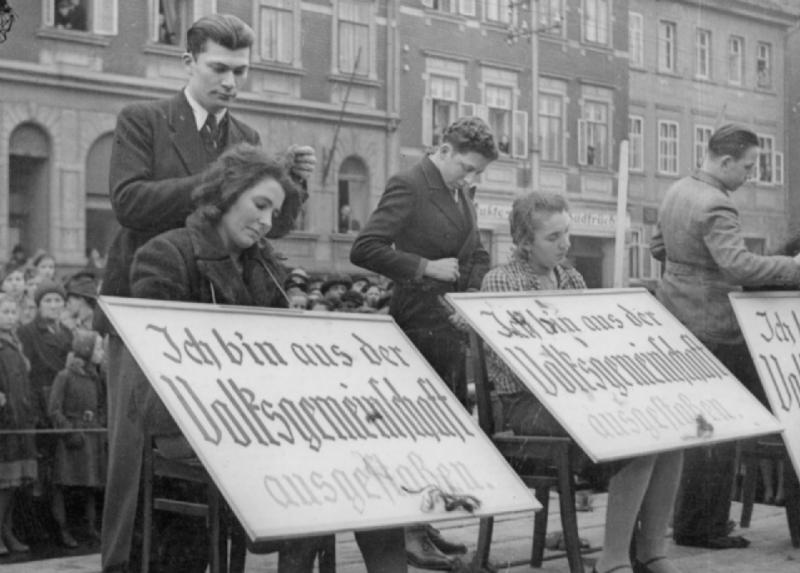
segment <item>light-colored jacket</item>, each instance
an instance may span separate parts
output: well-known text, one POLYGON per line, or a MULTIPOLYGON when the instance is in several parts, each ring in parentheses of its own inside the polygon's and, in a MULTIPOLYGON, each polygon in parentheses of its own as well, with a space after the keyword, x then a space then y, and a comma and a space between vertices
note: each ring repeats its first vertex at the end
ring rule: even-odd
POLYGON ((691 332, 704 342, 731 344, 743 342, 741 333, 728 297, 728 293, 741 290, 743 286, 784 285, 800 285, 800 266, 787 256, 763 256, 747 251, 741 231, 739 213, 730 197, 730 193, 718 179, 703 171, 698 171, 691 176, 682 179, 670 187, 659 210, 658 226, 650 245, 652 256, 665 263, 665 270, 656 292, 658 298, 691 332))

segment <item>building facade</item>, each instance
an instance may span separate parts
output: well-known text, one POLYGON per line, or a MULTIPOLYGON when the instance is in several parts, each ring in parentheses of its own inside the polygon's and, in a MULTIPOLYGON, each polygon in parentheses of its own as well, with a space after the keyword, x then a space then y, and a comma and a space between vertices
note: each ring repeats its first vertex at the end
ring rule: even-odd
POLYGON ((7 259, 14 244, 22 243, 31 252, 40 247, 53 254, 63 268, 83 266, 87 247, 106 251, 117 224, 109 206, 108 165, 117 112, 131 102, 170 96, 184 86, 186 76, 181 60, 186 26, 200 16, 217 11, 232 13, 249 23, 256 33, 248 82, 232 109, 260 133, 265 148, 278 152, 294 142, 314 146, 320 165, 309 183, 310 199, 296 231, 277 243, 291 263, 318 272, 353 271, 348 258, 353 229, 340 226, 340 211, 347 204, 356 220, 367 216, 372 198, 379 196, 388 173, 397 170, 398 111, 395 85, 397 42, 395 3, 366 0, 146 0, 75 0, 78 12, 67 15, 58 12, 55 0, 10 0, 18 18, 0 53, 0 259, 7 259))
POLYGON ((667 188, 701 164, 708 139, 716 127, 729 122, 741 123, 756 131, 761 143, 761 153, 752 180, 732 195, 739 210, 748 247, 755 252, 767 252, 780 246, 787 234, 788 188, 785 184, 784 151, 787 147, 784 114, 786 105, 785 72, 787 61, 787 32, 797 20, 798 7, 781 0, 675 0, 668 2, 653 0, 629 0, 629 22, 630 96, 628 122, 628 138, 630 142, 630 192, 629 211, 631 219, 628 271, 631 280, 653 281, 660 273, 659 265, 649 256, 647 247, 656 222, 657 210, 667 188))
POLYGON ((614 239, 617 226, 616 210, 620 144, 627 136, 628 94, 628 0, 538 0, 536 23, 538 42, 538 74, 536 128, 537 188, 566 194, 570 202, 572 217, 570 258, 591 287, 609 287, 613 285, 614 263, 614 239))

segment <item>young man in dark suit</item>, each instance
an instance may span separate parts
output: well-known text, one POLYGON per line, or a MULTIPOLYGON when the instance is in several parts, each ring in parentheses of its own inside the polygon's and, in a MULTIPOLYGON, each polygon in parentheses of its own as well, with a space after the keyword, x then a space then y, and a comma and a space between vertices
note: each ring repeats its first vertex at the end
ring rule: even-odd
MULTIPOLYGON (((229 146, 242 142, 259 144, 259 133, 234 117, 228 108, 246 80, 254 34, 251 28, 234 15, 217 14, 198 19, 187 32, 187 51, 182 57, 189 78, 186 87, 173 97, 158 101, 132 104, 120 112, 114 138, 110 169, 111 202, 121 228, 111 245, 101 295, 130 296, 129 273, 135 250, 155 235, 181 226, 192 209, 191 192, 201 182, 201 172, 229 146)), ((135 389, 147 384, 142 373, 120 339, 100 317, 99 327, 110 334, 108 347, 109 437, 109 463, 102 531, 102 564, 104 572, 133 570, 137 565, 131 562, 131 555, 138 556, 138 547, 132 547, 143 445, 141 397, 135 389)), ((313 171, 316 160, 312 147, 292 146, 287 156, 291 174, 300 183, 313 171)), ((268 237, 280 237, 290 231, 303 201, 299 198, 292 203, 285 203, 268 237)))
MULTIPOLYGON (((446 292, 462 292, 480 289, 482 279, 489 269, 489 255, 481 243, 474 205, 468 192, 474 179, 499 155, 490 127, 479 118, 465 116, 445 129, 442 146, 408 170, 392 176, 378 205, 354 243, 350 254, 351 262, 396 281, 394 293, 390 302, 390 314, 461 402, 466 403, 466 385, 464 369, 465 336, 457 327, 458 318, 446 305, 442 297, 446 292)), ((406 548, 409 561, 414 566, 432 569, 450 569, 454 563, 444 552, 462 552, 467 548, 444 541, 432 527, 406 529, 406 548)))

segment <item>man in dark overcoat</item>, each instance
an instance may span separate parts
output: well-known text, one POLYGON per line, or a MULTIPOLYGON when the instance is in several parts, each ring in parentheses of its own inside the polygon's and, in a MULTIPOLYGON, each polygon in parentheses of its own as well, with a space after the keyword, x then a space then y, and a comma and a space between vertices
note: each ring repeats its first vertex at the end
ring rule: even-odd
MULTIPOLYGON (((394 293, 390 302, 390 314, 461 402, 466 403, 466 384, 464 366, 465 335, 457 327, 458 319, 442 297, 445 293, 479 290, 483 277, 489 269, 490 257, 481 242, 474 205, 471 196, 472 182, 499 155, 493 134, 484 121, 474 117, 465 117, 456 121, 445 130, 441 147, 409 169, 391 177, 377 207, 354 242, 350 256, 354 264, 383 275, 395 281, 394 293)), ((453 561, 442 551, 457 552, 465 548, 444 541, 433 528, 408 528, 406 535, 406 547, 410 564, 421 568, 450 569, 453 561)))
MULTIPOLYGON (((216 14, 198 19, 187 31, 187 51, 181 56, 189 78, 186 87, 171 98, 158 101, 132 104, 120 111, 115 133, 110 166, 110 197, 115 214, 122 227, 111 244, 101 295, 130 296, 129 272, 135 251, 156 234, 182 226, 192 210, 191 194, 201 181, 201 172, 228 147, 241 142, 260 144, 258 133, 233 115, 228 109, 246 80, 254 34, 251 28, 234 15, 216 14)), ((98 329, 108 333, 109 463, 102 529, 102 566, 104 572, 135 570, 139 546, 132 547, 144 438, 141 422, 141 404, 134 391, 144 376, 120 339, 100 315, 98 329)), ((316 161, 313 148, 292 146, 286 158, 292 176, 302 183, 310 173, 316 161)), ((281 237, 291 230, 304 198, 287 201, 274 221, 269 237, 281 237)))

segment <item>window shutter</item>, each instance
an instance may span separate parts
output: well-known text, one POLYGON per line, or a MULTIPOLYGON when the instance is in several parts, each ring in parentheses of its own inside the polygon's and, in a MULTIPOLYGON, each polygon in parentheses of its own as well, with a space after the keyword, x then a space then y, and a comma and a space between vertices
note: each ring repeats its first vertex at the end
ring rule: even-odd
POLYGON ((433 143, 433 98, 425 96, 422 101, 422 111, 421 115, 422 127, 421 131, 422 135, 422 144, 430 147, 433 143))
POLYGON ((462 102, 460 105, 460 117, 468 117, 475 116, 475 104, 462 102))
POLYGON ((512 154, 514 157, 523 158, 527 157, 528 153, 528 112, 520 110, 514 110, 512 121, 512 154))
POLYGON ((587 165, 588 162, 586 146, 587 140, 587 122, 580 118, 578 121, 578 161, 579 165, 587 165))
POLYGON ((43 25, 47 27, 54 27, 54 10, 55 0, 42 0, 43 25))
POLYGON ((118 32, 118 0, 95 0, 92 4, 92 22, 93 32, 97 34, 108 35, 116 35, 118 32))
POLYGON ((774 169, 773 182, 777 185, 784 185, 784 172, 783 174, 784 154, 781 152, 775 152, 774 157, 774 169))
POLYGON ((475 104, 475 116, 476 116, 488 123, 489 119, 488 106, 480 104, 475 104))

